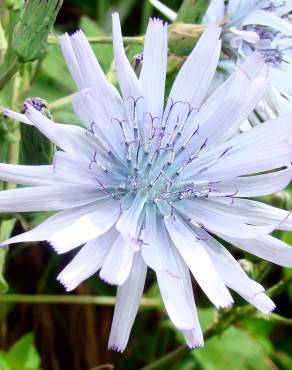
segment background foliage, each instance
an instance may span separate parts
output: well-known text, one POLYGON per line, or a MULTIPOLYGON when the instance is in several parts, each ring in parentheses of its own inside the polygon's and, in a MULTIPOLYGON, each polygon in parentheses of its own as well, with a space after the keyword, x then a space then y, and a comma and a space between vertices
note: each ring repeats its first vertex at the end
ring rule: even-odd
MULTIPOLYGON (((245 258, 253 262, 252 272, 268 288, 282 279, 286 279, 274 298, 278 308, 275 316, 268 319, 247 308, 245 315, 231 311, 215 312, 198 287, 195 288, 200 318, 205 329, 215 324, 217 336, 212 330, 207 331, 210 337, 204 349, 190 351, 180 346, 184 342, 165 315, 153 274, 149 272, 145 295, 148 305, 143 305, 134 326, 129 345, 123 355, 107 351, 107 342, 113 310, 113 299, 101 299, 114 296, 115 289, 105 284, 95 277, 82 284, 74 291, 75 303, 63 304, 64 289, 55 281, 57 274, 73 255, 56 256, 50 247, 43 242, 12 246, 9 252, 5 249, 0 250, 0 359, 0 370, 31 370, 44 369, 49 370, 140 369, 197 370, 292 370, 292 354, 291 337, 292 287, 285 282, 291 280, 292 272, 260 261, 256 258, 234 250, 236 257, 245 258), (180 352, 170 361, 154 362, 179 347, 180 352), (100 297, 98 304, 82 304, 84 295, 100 297), (45 303, 47 295, 56 295, 53 305, 45 303), (220 319, 227 322, 226 327, 220 327, 220 319)), ((47 100, 51 113, 57 122, 80 124, 70 106, 70 95, 75 92, 75 87, 65 65, 58 46, 51 39, 51 43, 37 60, 21 65, 16 75, 8 81, 0 94, 1 104, 20 111, 25 98, 38 96, 47 100)), ((136 0, 70 0, 63 3, 54 28, 54 35, 81 27, 88 36, 97 37, 109 36, 111 28, 111 12, 118 9, 123 25, 124 36, 139 35, 145 32, 148 17, 156 14, 148 1, 136 0)), ((0 162, 33 164, 49 162, 47 143, 33 131, 22 129, 14 122, 0 116, 0 162)), ((0 76, 12 60, 10 53, 11 36, 23 4, 22 0, 1 0, 0 7, 1 20, 0 29, 0 76)), ((1 240, 34 226, 47 216, 43 214, 1 216, 0 231, 1 240)), ((111 44, 93 44, 94 50, 105 72, 115 82, 111 44)), ((176 49, 174 44, 169 57, 168 87, 187 53, 176 49)), ((263 200, 289 209, 291 189, 272 198, 263 200)), ((127 51, 130 59, 142 49, 142 45, 128 44, 127 51)), ((292 245, 292 234, 282 232, 278 236, 292 245)), ((181 6, 182 0, 165 2, 176 10, 181 6)), ((12 184, 2 184, 0 188, 12 188, 12 184)), ((235 296, 239 309, 244 304, 235 296)))

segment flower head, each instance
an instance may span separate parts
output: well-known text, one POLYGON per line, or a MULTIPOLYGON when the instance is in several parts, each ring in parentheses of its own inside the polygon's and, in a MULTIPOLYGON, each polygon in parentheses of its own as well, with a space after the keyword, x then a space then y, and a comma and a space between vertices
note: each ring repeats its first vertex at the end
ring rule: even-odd
POLYGON ((264 62, 260 54, 251 54, 212 96, 206 99, 206 94, 216 70, 221 47, 220 28, 214 24, 209 26, 180 70, 164 107, 164 92, 167 58, 167 26, 157 19, 151 19, 147 28, 140 77, 136 75, 124 52, 118 14, 113 14, 113 43, 115 62, 121 94, 107 81, 83 33, 79 31, 71 36, 65 34, 60 39, 61 47, 68 66, 79 90, 73 101, 73 108, 86 128, 55 123, 27 102, 25 115, 5 109, 6 115, 35 126, 59 147, 52 165, 36 166, 0 165, 0 178, 29 186, 0 192, 0 212, 59 211, 34 229, 5 241, 2 245, 26 241, 48 240, 57 253, 63 253, 83 245, 74 258, 57 278, 69 291, 98 271, 102 279, 117 286, 117 299, 109 342, 109 347, 122 351, 126 346, 144 288, 147 266, 155 271, 165 307, 174 325, 181 330, 190 348, 203 346, 203 338, 196 310, 190 272, 214 305, 219 308, 229 306, 233 300, 228 288, 232 289, 260 310, 267 314, 275 308, 274 304, 264 293, 264 288, 248 276, 217 237, 258 256, 284 266, 292 267, 292 248, 269 234, 276 229, 291 230, 292 220, 288 212, 247 198, 264 195, 283 189, 291 180, 291 143, 287 138, 292 132, 292 115, 287 115, 261 125, 244 134, 234 135, 244 120, 264 94, 266 82, 260 75, 264 62))
MULTIPOLYGON (((236 63, 255 51, 259 52, 265 60, 267 67, 267 75, 269 83, 269 88, 261 104, 257 109, 257 114, 263 120, 274 117, 278 114, 290 113, 292 104, 292 90, 291 86, 292 80, 292 22, 291 14, 292 6, 291 2, 280 0, 276 0, 272 1, 268 0, 244 1, 230 0, 226 6, 223 0, 213 0, 210 5, 202 22, 213 22, 226 19, 226 22, 223 27, 222 40, 223 50, 236 63)), ((255 115, 250 116, 251 123, 256 123, 257 119, 255 115)), ((224 69, 224 62, 222 66, 224 69)))

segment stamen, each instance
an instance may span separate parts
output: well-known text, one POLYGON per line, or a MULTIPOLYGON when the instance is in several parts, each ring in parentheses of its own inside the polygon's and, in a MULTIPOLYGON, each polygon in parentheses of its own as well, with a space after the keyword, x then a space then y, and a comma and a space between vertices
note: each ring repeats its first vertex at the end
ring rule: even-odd
POLYGON ((169 110, 167 114, 167 116, 165 120, 162 124, 161 130, 165 130, 166 127, 172 111, 175 106, 175 105, 179 103, 184 104, 182 101, 179 101, 173 102, 173 99, 170 97, 169 96, 166 100, 168 104, 168 100, 172 101, 171 102, 169 110))
POLYGON ((195 131, 189 135, 189 136, 185 142, 180 149, 179 152, 185 149, 190 142, 193 137, 197 134, 199 134, 199 128, 200 126, 198 125, 195 131))
POLYGON ((86 135, 88 135, 88 133, 94 134, 94 129, 93 128, 95 124, 95 122, 92 122, 90 125, 90 129, 87 128, 86 131, 86 135))
POLYGON ((93 163, 97 163, 96 157, 97 153, 98 152, 94 152, 93 159, 90 161, 89 166, 90 171, 92 169, 92 165, 93 163))
POLYGON ((151 182, 150 182, 148 186, 152 188, 154 186, 161 176, 163 176, 163 170, 161 170, 157 177, 151 182))
POLYGON ((99 179, 95 178, 98 183, 100 186, 105 192, 107 194, 113 198, 113 199, 117 199, 116 198, 115 194, 112 193, 108 191, 108 190, 104 185, 99 179))
POLYGON ((129 96, 127 99, 127 100, 132 99, 133 103, 133 114, 132 121, 133 119, 134 136, 135 140, 138 136, 138 127, 137 110, 137 104, 140 99, 144 99, 143 95, 136 98, 132 97, 134 96, 129 96))

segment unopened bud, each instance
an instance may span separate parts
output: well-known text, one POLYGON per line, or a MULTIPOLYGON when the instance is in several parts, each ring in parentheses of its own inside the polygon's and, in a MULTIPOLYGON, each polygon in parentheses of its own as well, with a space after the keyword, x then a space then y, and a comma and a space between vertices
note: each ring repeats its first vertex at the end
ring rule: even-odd
POLYGON ((286 191, 281 191, 276 193, 275 193, 270 196, 270 201, 272 205, 280 208, 290 210, 292 206, 292 199, 290 194, 286 191))
POLYGON ((245 259, 239 259, 238 262, 244 271, 251 277, 253 277, 255 272, 254 264, 251 262, 245 259))
POLYGON ((141 69, 141 68, 143 61, 143 54, 142 52, 137 54, 133 57, 132 64, 132 65, 134 69, 136 72, 141 69))
MULTIPOLYGON (((24 164, 47 164, 51 163, 53 154, 53 146, 51 142, 37 129, 33 126, 29 125, 20 125, 21 133, 20 161, 20 162, 24 164)), ((29 104, 49 118, 51 118, 50 112, 47 107, 47 103, 45 100, 35 97, 37 98, 30 98, 25 100, 23 109, 21 113, 25 113, 26 109, 26 104, 29 104)))
POLYGON ((43 55, 47 42, 47 38, 62 4, 62 0, 26 0, 20 19, 17 24, 14 31, 12 46, 21 62, 26 62, 35 60, 39 58, 43 55))
POLYGON ((171 52, 177 55, 184 56, 189 55, 192 50, 193 50, 194 46, 204 29, 205 28, 201 25, 187 24, 179 22, 170 25, 168 29, 168 44, 170 52, 171 52))

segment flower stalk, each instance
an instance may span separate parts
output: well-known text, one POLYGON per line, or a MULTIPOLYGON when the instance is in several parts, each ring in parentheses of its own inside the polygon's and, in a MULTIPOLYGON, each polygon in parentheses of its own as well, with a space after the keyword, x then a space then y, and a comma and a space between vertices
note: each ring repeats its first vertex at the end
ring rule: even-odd
POLYGON ((0 77, 0 91, 6 85, 18 70, 21 64, 18 59, 19 58, 15 58, 8 68, 0 77))
MULTIPOLYGON (((111 306, 115 305, 116 299, 115 297, 103 296, 76 295, 48 295, 12 294, 0 294, 0 303, 31 304, 79 304, 107 306, 111 306)), ((154 298, 142 298, 140 305, 140 309, 157 309, 161 308, 161 300, 154 298)))
MULTIPOLYGON (((144 43, 144 36, 129 36, 127 37, 123 37, 123 42, 127 45, 143 45, 144 43)), ((110 36, 99 36, 95 37, 88 37, 88 39, 89 43, 94 44, 112 44, 112 37, 110 36)), ((49 35, 47 40, 49 44, 56 45, 60 44, 59 43, 58 37, 57 37, 53 35, 49 35)))

